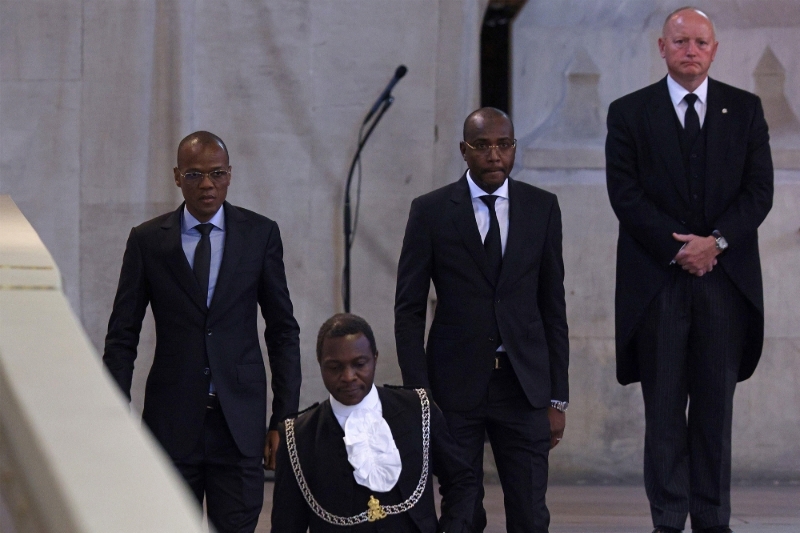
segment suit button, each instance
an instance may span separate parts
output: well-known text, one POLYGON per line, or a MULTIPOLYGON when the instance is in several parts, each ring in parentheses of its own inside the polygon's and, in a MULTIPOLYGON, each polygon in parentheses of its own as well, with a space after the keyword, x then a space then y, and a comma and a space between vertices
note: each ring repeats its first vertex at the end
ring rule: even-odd
POLYGON ((691 154, 691 158, 696 159, 698 157, 697 154, 691 154))
POLYGON ((698 195, 696 194, 691 195, 694 197, 692 198, 696 200, 698 199, 698 195))
POLYGON ((495 340, 496 339, 492 336, 490 336, 489 339, 489 341, 494 342, 495 340))
POLYGON ((499 304, 501 301, 498 297, 495 301, 496 304, 499 304))
POLYGON ((211 329, 207 329, 207 335, 210 336, 212 335, 212 331, 211 329))
POLYGON ((209 368, 205 368, 203 372, 205 376, 210 374, 210 372, 209 368))

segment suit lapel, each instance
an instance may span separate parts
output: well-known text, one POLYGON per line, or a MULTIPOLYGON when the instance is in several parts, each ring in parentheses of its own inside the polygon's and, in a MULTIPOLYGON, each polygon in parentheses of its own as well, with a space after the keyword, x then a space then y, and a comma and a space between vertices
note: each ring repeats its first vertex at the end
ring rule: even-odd
MULTIPOLYGON (((315 437, 316 448, 313 452, 318 462, 312 466, 314 471, 313 494, 324 508, 329 511, 344 516, 350 516, 362 512, 366 507, 366 502, 361 502, 361 509, 354 509, 353 495, 355 484, 353 469, 348 460, 347 453, 343 439, 344 432, 336 419, 329 401, 321 403, 320 421, 317 427, 317 433, 315 437)), ((307 470, 304 466, 304 472, 309 475, 307 470)))
POLYGON ((410 429, 416 426, 405 415, 405 411, 395 396, 382 388, 378 388, 382 406, 383 416, 389 426, 402 461, 402 471, 396 487, 399 491, 402 498, 406 499, 415 491, 421 472, 422 458, 419 452, 421 441, 417 442, 414 431, 410 429))
POLYGON ((682 157, 679 138, 676 129, 676 117, 665 78, 657 85, 657 89, 647 106, 648 117, 651 130, 650 134, 655 144, 655 148, 661 156, 667 171, 665 175, 670 176, 675 187, 685 202, 690 202, 690 194, 682 157))
POLYGON ((706 128, 706 169, 705 190, 706 208, 713 199, 724 197, 720 190, 724 188, 724 184, 719 178, 724 174, 719 170, 726 158, 732 129, 729 121, 733 119, 733 109, 729 109, 723 93, 716 81, 709 79, 708 88, 706 113, 704 121, 704 128, 706 128))
POLYGON ((244 253, 245 237, 250 229, 247 219, 238 209, 225 201, 223 205, 225 216, 225 242, 222 260, 210 308, 216 308, 215 304, 230 293, 229 287, 234 278, 234 272, 244 253))
POLYGON ((460 234, 466 248, 487 280, 494 286, 495 281, 491 276, 489 269, 488 261, 477 225, 473 208, 472 201, 465 173, 458 182, 450 199, 453 204, 452 221, 460 234))
POLYGON ((164 254, 166 264, 177 280, 179 284, 188 295, 193 303, 204 313, 207 309, 206 302, 207 298, 196 279, 183 250, 181 236, 181 214, 184 206, 182 205, 162 223, 161 228, 165 232, 162 242, 162 250, 164 254))
POLYGON ((500 276, 498 282, 498 287, 508 282, 517 279, 519 275, 520 266, 525 265, 528 252, 532 249, 530 239, 526 232, 526 228, 534 226, 538 228, 543 226, 539 224, 526 224, 526 218, 535 215, 535 206, 523 205, 523 200, 517 187, 516 181, 509 177, 508 181, 509 201, 509 218, 507 239, 500 276))

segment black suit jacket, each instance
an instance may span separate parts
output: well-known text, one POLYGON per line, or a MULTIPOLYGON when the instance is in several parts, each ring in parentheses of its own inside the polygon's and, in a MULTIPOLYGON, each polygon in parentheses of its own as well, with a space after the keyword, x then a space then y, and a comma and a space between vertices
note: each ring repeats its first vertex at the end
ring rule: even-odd
MULTIPOLYGON (((384 417, 390 428, 402 460, 402 471, 396 486, 388 493, 376 493, 356 483, 343 440, 344 432, 336 419, 328 400, 298 417, 295 422, 295 436, 300 464, 311 493, 326 511, 344 517, 354 516, 366 510, 369 495, 373 495, 383 503, 401 503, 411 496, 419 482, 422 469, 422 431, 420 398, 415 391, 378 388, 384 417)), ((430 440, 430 471, 424 492, 417 504, 408 511, 408 516, 421 533, 433 533, 440 531, 468 533, 477 493, 474 476, 460 449, 450 435, 441 411, 431 401, 430 440), (442 496, 442 518, 437 522, 432 476, 435 472, 442 496)), ((304 533, 309 529, 313 533, 374 530, 369 523, 349 528, 329 524, 321 519, 310 509, 299 488, 291 465, 286 445, 282 444, 278 453, 272 512, 272 531, 276 533, 304 533)), ((282 425, 281 443, 285 443, 285 429, 282 425)))
POLYGON ((150 304, 155 321, 157 341, 152 367, 146 385, 143 419, 172 458, 179 459, 190 453, 202 433, 210 378, 204 372, 206 365, 210 368, 219 401, 231 432, 241 452, 254 458, 263 454, 266 429, 266 375, 257 333, 257 304, 266 322, 265 337, 272 374, 273 404, 272 428, 289 413, 297 410, 301 380, 298 325, 294 318, 284 271, 282 245, 278 226, 273 220, 225 202, 224 207, 226 226, 225 248, 211 307, 206 306, 207 298, 192 272, 181 244, 181 208, 134 227, 128 239, 112 314, 110 318, 103 361, 123 392, 130 398, 130 387, 141 327, 146 308, 150 304))
MULTIPOLYGON (((623 385, 639 380, 637 357, 632 339, 645 309, 669 279, 672 260, 683 244, 672 239, 672 233, 688 234, 689 188, 680 147, 676 116, 665 79, 617 100, 609 106, 606 148, 607 183, 611 204, 620 222, 617 256, 616 316, 617 378, 623 385)), ((763 296, 757 230, 771 208, 773 192, 773 172, 768 131, 759 97, 709 78, 704 127, 707 136, 704 216, 708 224, 721 232, 730 246, 718 259, 718 264, 752 305, 752 317, 739 379, 743 380, 752 375, 760 356, 763 340, 763 296)))
POLYGON ((532 406, 538 408, 549 406, 551 399, 568 401, 568 336, 563 278, 561 215, 556 196, 539 188, 509 178, 509 230, 500 276, 496 286, 489 276, 486 255, 475 218, 466 175, 458 181, 415 199, 412 203, 399 262, 395 308, 395 331, 399 364, 405 385, 431 387, 436 401, 443 409, 462 411, 476 407, 485 395, 492 372, 496 342, 490 338, 494 309, 503 344, 516 374, 532 406), (426 347, 424 341, 430 281, 435 284, 437 299, 435 312, 426 347))

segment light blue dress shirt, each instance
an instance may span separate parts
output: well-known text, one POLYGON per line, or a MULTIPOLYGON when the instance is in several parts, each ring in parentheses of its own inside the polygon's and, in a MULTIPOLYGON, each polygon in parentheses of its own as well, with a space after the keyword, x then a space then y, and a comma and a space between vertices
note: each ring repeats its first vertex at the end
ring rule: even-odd
MULTIPOLYGON (((225 241, 225 221, 224 210, 222 206, 209 221, 214 227, 209 235, 211 246, 211 258, 207 299, 207 305, 210 306, 216 285, 223 256, 225 241)), ((193 268, 195 251, 201 237, 200 232, 194 227, 201 223, 184 207, 182 215, 181 235, 182 247, 189 264, 193 268)))

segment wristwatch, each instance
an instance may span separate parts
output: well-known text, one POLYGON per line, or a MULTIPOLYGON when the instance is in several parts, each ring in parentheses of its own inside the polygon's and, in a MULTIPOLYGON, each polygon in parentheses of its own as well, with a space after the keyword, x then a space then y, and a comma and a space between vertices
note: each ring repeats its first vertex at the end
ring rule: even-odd
POLYGON ((562 413, 566 412, 567 409, 570 402, 566 401, 551 400, 551 407, 557 410, 562 413))
POLYGON ((713 230, 712 235, 715 239, 716 249, 721 252, 725 251, 728 247, 728 242, 721 234, 718 230, 713 230))

